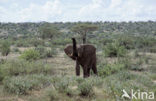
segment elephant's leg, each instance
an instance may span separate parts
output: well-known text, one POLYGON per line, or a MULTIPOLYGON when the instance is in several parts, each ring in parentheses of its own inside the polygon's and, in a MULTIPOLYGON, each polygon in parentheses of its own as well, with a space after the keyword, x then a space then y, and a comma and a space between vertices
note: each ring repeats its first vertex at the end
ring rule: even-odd
POLYGON ((89 78, 90 74, 90 68, 87 68, 87 75, 89 78))
POLYGON ((92 69, 95 75, 96 74, 97 76, 97 70, 95 62, 92 67, 92 69))
POLYGON ((87 66, 84 66, 83 69, 83 76, 84 78, 88 77, 87 68, 87 66))
POLYGON ((80 74, 80 66, 77 60, 76 61, 76 75, 79 76, 80 74))

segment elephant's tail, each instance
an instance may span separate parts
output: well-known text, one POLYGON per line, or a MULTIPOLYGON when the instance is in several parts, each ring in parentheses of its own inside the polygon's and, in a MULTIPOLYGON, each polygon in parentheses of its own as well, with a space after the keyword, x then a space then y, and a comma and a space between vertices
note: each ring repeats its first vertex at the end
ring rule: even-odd
POLYGON ((72 38, 73 44, 73 55, 74 57, 78 57, 77 47, 76 46, 76 42, 75 38, 72 38))

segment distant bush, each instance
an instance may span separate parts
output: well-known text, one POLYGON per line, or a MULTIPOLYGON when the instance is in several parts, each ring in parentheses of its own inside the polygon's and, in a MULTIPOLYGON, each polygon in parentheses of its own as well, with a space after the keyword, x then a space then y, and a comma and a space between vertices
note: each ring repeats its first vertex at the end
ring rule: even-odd
POLYGON ((17 40, 15 43, 16 46, 19 47, 26 47, 30 46, 30 45, 27 40, 22 39, 24 40, 19 39, 21 40, 17 40))
POLYGON ((122 46, 123 46, 127 49, 134 49, 135 47, 135 37, 129 36, 123 36, 119 38, 118 41, 121 47, 122 46))
POLYGON ((54 45, 65 45, 71 43, 71 39, 66 39, 68 38, 62 39, 64 38, 60 38, 58 39, 53 39, 52 42, 54 45))
POLYGON ((45 50, 46 50, 44 46, 38 46, 34 49, 39 52, 40 56, 40 58, 45 58, 45 50))
POLYGON ((15 46, 12 50, 12 52, 20 52, 20 50, 16 47, 15 46))
POLYGON ((19 95, 28 94, 28 90, 29 91, 33 89, 39 89, 44 87, 45 85, 50 84, 50 77, 42 75, 26 75, 28 76, 24 76, 10 77, 6 77, 3 82, 4 86, 4 90, 5 90, 10 93, 18 94, 19 95))
POLYGON ((98 65, 98 75, 102 77, 106 77, 107 76, 115 73, 125 68, 125 64, 120 63, 116 63, 114 64, 102 64, 98 65))
POLYGON ((20 58, 30 61, 39 59, 40 58, 40 54, 37 50, 33 49, 28 49, 30 50, 26 50, 21 54, 20 58))
POLYGON ((41 46, 39 46, 34 49, 39 52, 40 56, 40 58, 52 57, 57 54, 56 48, 52 47, 50 49, 46 49, 48 48, 41 46))
POLYGON ((86 80, 86 81, 83 82, 78 85, 78 90, 80 91, 80 95, 85 96, 91 96, 93 93, 93 88, 91 83, 86 80))
POLYGON ((155 53, 156 53, 156 46, 154 46, 148 49, 150 51, 148 52, 155 53))
POLYGON ((35 39, 37 38, 33 38, 29 41, 29 45, 31 45, 37 47, 39 45, 44 45, 44 41, 43 40, 35 39))
POLYGON ((3 56, 7 56, 9 54, 10 50, 10 43, 8 41, 4 41, 3 43, 2 41, 2 44, 0 48, 1 48, 1 52, 3 56))
POLYGON ((54 51, 50 50, 46 50, 46 54, 45 52, 47 58, 48 57, 54 57, 52 56, 56 53, 54 51))
POLYGON ((57 55, 58 53, 57 48, 56 50, 57 47, 53 45, 52 45, 49 53, 52 55, 57 55))
POLYGON ((152 37, 151 37, 140 36, 136 38, 135 43, 137 48, 143 48, 148 47, 146 48, 154 47, 156 43, 156 39, 152 37))
POLYGON ((126 54, 126 50, 124 46, 120 46, 118 42, 114 42, 116 43, 110 43, 105 46, 103 50, 104 55, 108 57, 124 57, 126 54))

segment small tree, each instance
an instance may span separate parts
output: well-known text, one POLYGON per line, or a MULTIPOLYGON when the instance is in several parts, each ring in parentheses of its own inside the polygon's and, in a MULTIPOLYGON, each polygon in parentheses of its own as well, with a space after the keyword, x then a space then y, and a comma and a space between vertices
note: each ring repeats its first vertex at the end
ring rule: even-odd
POLYGON ((90 33, 96 30, 97 28, 98 27, 92 24, 82 23, 84 24, 78 24, 74 26, 71 30, 76 33, 80 34, 83 41, 83 44, 87 43, 86 42, 86 38, 88 33, 90 33))
POLYGON ((3 56, 7 56, 9 54, 10 50, 10 43, 8 41, 4 41, 1 46, 1 52, 3 56))
POLYGON ((27 49, 29 50, 25 50, 21 55, 20 58, 21 58, 25 60, 31 61, 36 60, 40 58, 40 54, 39 51, 38 51, 34 49, 27 49))
POLYGON ((54 26, 51 24, 47 23, 45 24, 39 28, 40 36, 42 39, 52 39, 55 35, 59 35, 60 33, 60 31, 54 26))

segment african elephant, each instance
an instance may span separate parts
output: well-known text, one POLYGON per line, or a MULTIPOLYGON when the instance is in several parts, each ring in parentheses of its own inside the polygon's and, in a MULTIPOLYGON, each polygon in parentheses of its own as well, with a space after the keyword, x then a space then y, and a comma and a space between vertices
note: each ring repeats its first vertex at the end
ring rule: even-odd
POLYGON ((97 76, 96 60, 96 48, 92 45, 86 44, 80 45, 76 45, 76 41, 74 37, 73 39, 72 37, 73 45, 67 45, 64 50, 65 54, 69 56, 71 58, 76 61, 76 68, 75 66, 76 71, 76 75, 79 76, 80 74, 80 65, 82 66, 83 70, 83 77, 86 78, 84 77, 89 77, 90 75, 90 69, 92 69, 95 75, 96 74, 97 76))

